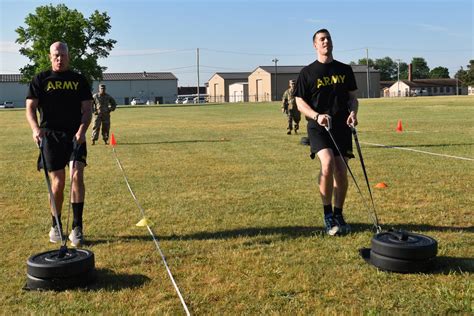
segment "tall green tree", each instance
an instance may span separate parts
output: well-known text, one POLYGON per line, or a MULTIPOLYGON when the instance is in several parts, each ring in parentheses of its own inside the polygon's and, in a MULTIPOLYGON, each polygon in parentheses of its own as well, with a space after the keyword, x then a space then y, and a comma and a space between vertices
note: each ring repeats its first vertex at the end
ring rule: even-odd
MULTIPOLYGON (((408 78, 408 64, 404 62, 400 62, 399 66, 400 68, 400 72, 399 77, 400 75, 400 80, 407 80, 408 78)), ((398 73, 398 70, 397 71, 398 73)))
POLYGON ((424 79, 429 78, 430 69, 427 64, 427 63, 424 58, 420 57, 413 57, 411 64, 412 64, 412 72, 413 78, 411 79, 424 79))
POLYGON ((429 78, 434 79, 446 78, 450 78, 448 68, 443 67, 439 66, 439 67, 432 68, 429 74, 429 78))
POLYGON ((380 80, 384 81, 397 80, 397 63, 394 62, 389 56, 380 59, 376 59, 374 63, 374 68, 380 71, 380 80))
POLYGON ((462 86, 466 86, 465 87, 474 85, 474 60, 470 60, 468 65, 467 66, 467 70, 464 70, 461 66, 461 69, 456 73, 455 78, 457 78, 462 82, 462 86))
POLYGON ((55 6, 51 5, 37 7, 34 14, 28 14, 25 20, 26 27, 21 26, 16 29, 18 36, 16 42, 21 45, 20 53, 30 59, 30 63, 20 69, 25 82, 29 82, 34 75, 51 67, 48 55, 50 45, 58 40, 68 44, 70 56, 70 68, 82 73, 90 83, 94 80, 101 80, 103 72, 106 68, 98 64, 98 59, 107 57, 114 46, 115 40, 105 38, 111 28, 109 15, 95 11, 87 19, 78 11, 69 9, 64 3, 55 6))

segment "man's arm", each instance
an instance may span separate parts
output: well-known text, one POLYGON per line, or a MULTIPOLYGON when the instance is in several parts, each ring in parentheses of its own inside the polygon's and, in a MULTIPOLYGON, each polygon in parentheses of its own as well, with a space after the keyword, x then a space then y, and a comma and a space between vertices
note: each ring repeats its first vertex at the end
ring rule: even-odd
POLYGON ((110 110, 113 111, 116 109, 117 104, 114 98, 112 97, 110 97, 110 110))
POLYGON ((329 115, 325 114, 320 114, 312 109, 301 97, 296 97, 296 103, 299 111, 305 115, 308 118, 315 120, 319 125, 324 126, 328 126, 329 122, 329 115))
POLYGON ((44 134, 44 133, 40 128, 38 122, 37 113, 38 103, 38 99, 27 99, 26 102, 26 117, 31 129, 32 129, 32 136, 35 143, 39 145, 41 141, 44 134))
POLYGON ((357 115, 359 103, 358 102, 357 96, 356 94, 357 90, 353 90, 355 91, 349 91, 349 108, 350 114, 347 120, 347 124, 349 125, 356 126, 358 123, 357 115))
POLYGON ((91 122, 92 114, 92 100, 86 100, 81 102, 81 110, 82 114, 80 127, 79 128, 75 136, 77 143, 80 144, 84 143, 86 140, 86 132, 91 122))

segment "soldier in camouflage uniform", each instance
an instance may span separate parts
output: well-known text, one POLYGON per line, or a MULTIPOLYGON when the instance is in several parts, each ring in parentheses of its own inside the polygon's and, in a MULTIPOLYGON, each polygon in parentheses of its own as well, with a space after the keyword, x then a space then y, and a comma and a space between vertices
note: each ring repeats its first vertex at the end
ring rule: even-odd
POLYGON ((110 112, 115 110, 116 106, 116 102, 113 97, 112 97, 105 92, 106 88, 104 84, 99 84, 99 92, 93 95, 93 105, 94 119, 92 135, 92 144, 93 146, 98 139, 101 126, 102 124, 102 137, 106 145, 108 142, 110 126, 110 112))
POLYGON ((299 123, 301 119, 300 113, 297 107, 295 98, 293 95, 295 84, 295 80, 289 80, 289 87, 284 93, 282 99, 282 112, 287 114, 288 118, 287 134, 290 135, 293 128, 293 121, 295 122, 294 127, 295 135, 299 128, 299 123))

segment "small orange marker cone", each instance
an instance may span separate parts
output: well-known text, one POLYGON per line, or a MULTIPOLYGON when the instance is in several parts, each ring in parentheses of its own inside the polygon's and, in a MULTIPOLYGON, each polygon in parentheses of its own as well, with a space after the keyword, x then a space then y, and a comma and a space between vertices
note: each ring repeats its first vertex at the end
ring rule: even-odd
POLYGON ((402 132, 403 131, 402 124, 401 120, 398 120, 396 131, 398 132, 402 132))
POLYGON ((117 143, 116 144, 116 140, 113 133, 111 135, 111 143, 110 141, 111 146, 115 147, 117 143))
POLYGON ((386 183, 382 182, 378 183, 374 186, 377 188, 387 188, 388 186, 386 183))

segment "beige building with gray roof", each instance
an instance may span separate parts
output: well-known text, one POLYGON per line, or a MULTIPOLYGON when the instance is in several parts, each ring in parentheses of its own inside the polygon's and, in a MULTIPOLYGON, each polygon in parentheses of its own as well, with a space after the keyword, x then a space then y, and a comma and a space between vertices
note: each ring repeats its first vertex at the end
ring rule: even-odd
MULTIPOLYGON (((146 102, 149 101, 153 104, 158 103, 174 103, 177 96, 177 78, 171 72, 141 72, 139 73, 104 73, 102 82, 94 81, 92 86, 93 92, 98 92, 98 84, 105 84, 107 93, 114 97, 119 105, 128 105, 133 98, 139 98, 146 102)), ((21 83, 22 74, 0 74, 0 103, 7 101, 13 101, 16 107, 25 107, 25 100, 28 88, 28 84, 21 83)))

